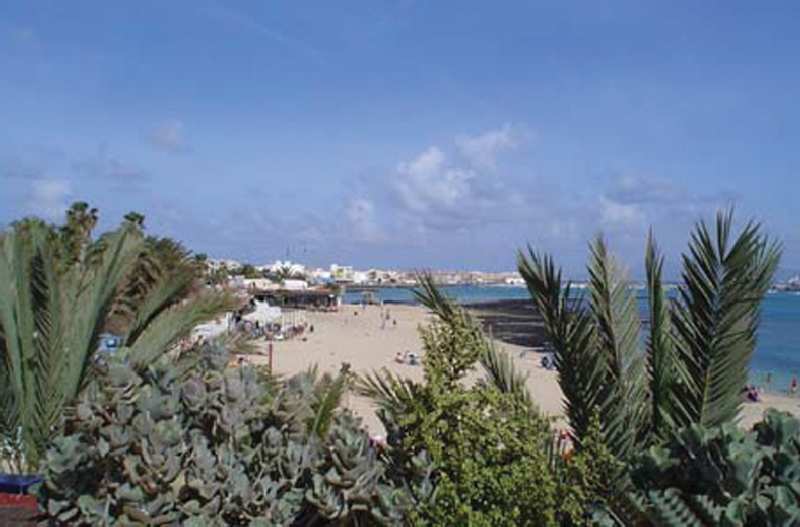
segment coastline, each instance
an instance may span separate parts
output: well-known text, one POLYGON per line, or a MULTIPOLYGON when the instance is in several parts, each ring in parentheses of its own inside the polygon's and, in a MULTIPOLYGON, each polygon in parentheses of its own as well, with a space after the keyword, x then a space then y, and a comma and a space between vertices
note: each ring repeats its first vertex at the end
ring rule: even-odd
MULTIPOLYGON (((314 332, 305 332, 304 339, 273 342, 273 367, 277 374, 292 375, 316 364, 321 372, 335 374, 343 363, 349 363, 353 371, 361 375, 379 371, 384 368, 398 375, 417 381, 423 381, 422 366, 397 363, 394 358, 398 353, 413 352, 422 355, 422 344, 417 329, 431 320, 432 316, 424 307, 416 305, 394 304, 385 307, 345 305, 336 313, 307 312, 305 316, 309 324, 314 326, 314 332), (397 324, 381 324, 381 313, 387 311, 397 324)), ((563 417, 562 395, 555 371, 543 368, 540 363, 545 341, 542 323, 529 301, 513 299, 465 305, 481 322, 488 335, 514 359, 516 366, 528 376, 527 385, 534 400, 544 414, 557 418, 563 417)), ((766 392, 759 403, 744 403, 740 425, 749 427, 760 418, 766 408, 773 407, 800 415, 800 398, 766 392)), ((383 427, 376 415, 372 402, 350 392, 342 403, 361 418, 366 427, 374 434, 383 434, 383 427)), ((257 364, 266 364, 268 343, 258 340, 259 354, 244 356, 245 360, 257 364)), ((468 375, 467 382, 473 382, 484 375, 476 369, 468 375)))

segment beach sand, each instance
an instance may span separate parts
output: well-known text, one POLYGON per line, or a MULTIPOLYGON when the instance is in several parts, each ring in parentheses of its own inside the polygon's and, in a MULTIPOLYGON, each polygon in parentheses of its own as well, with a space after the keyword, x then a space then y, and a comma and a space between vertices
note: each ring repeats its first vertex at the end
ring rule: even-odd
MULTIPOLYGON (((362 374, 386 368, 399 375, 418 381, 423 379, 422 367, 396 363, 396 353, 413 352, 423 356, 418 328, 430 320, 431 314, 423 307, 403 305, 388 305, 383 308, 397 324, 388 323, 382 329, 381 308, 377 306, 360 307, 347 305, 335 313, 308 312, 304 315, 309 324, 314 325, 314 331, 305 333, 306 340, 297 339, 286 341, 273 342, 273 368, 276 373, 290 375, 301 371, 315 364, 324 372, 336 373, 345 362, 350 364, 353 371, 362 374)), ((555 371, 543 369, 540 365, 543 330, 528 302, 509 301, 470 307, 483 323, 486 332, 495 338, 500 348, 512 355, 518 368, 527 373, 529 391, 544 414, 558 417, 563 415, 562 397, 555 371)), ((760 419, 766 407, 773 407, 800 415, 800 399, 766 393, 762 402, 744 404, 741 424, 747 428, 760 419)), ((344 404, 360 416, 368 429, 375 434, 384 433, 371 401, 351 393, 347 395, 344 404)), ((263 353, 244 357, 250 362, 264 365, 267 361, 267 343, 259 341, 258 345, 263 353)), ((482 376, 479 368, 469 376, 474 379, 482 376)))

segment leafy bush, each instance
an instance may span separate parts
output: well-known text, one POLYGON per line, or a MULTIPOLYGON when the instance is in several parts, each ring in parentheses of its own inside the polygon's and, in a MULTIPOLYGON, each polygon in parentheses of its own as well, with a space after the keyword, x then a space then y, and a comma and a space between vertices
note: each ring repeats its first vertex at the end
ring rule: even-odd
POLYGON ((696 425, 682 430, 662 446, 654 446, 634 461, 632 477, 644 513, 653 523, 672 525, 708 524, 733 526, 800 525, 800 421, 789 414, 768 409, 763 420, 747 433, 730 422, 715 428, 706 428, 696 425))
POLYGON ((413 515, 412 521, 418 525, 487 526, 548 525, 579 523, 597 496, 601 475, 595 471, 602 463, 594 464, 581 453, 568 460, 562 460, 560 451, 554 448, 554 436, 549 420, 538 412, 525 387, 525 378, 516 371, 510 358, 495 348, 485 337, 474 319, 441 295, 429 278, 423 276, 421 300, 438 315, 438 319, 420 330, 424 349, 423 364, 425 383, 418 383, 396 377, 385 371, 362 379, 360 391, 378 403, 379 414, 386 429, 390 455, 402 466, 407 457, 423 451, 428 452, 435 467, 434 480, 435 490, 430 500, 413 515), (464 378, 480 362, 487 374, 485 379, 469 385, 464 378))
POLYGON ((394 470, 370 442, 359 421, 346 411, 334 410, 339 401, 332 391, 344 378, 316 380, 314 372, 308 372, 285 383, 266 378, 253 368, 224 369, 225 358, 211 355, 187 370, 161 364, 151 367, 141 376, 124 364, 112 363, 97 391, 85 394, 72 415, 68 416, 64 435, 56 439, 48 453, 41 504, 53 522, 74 525, 99 525, 108 522, 124 525, 325 525, 400 524, 414 505, 412 491, 424 496, 426 462, 421 455, 405 470, 409 481, 394 481, 389 474, 394 470))

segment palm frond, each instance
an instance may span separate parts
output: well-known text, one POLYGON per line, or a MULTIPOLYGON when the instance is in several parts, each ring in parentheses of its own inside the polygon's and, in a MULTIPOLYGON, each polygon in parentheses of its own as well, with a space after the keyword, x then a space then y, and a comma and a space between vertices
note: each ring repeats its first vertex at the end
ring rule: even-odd
POLYGON ((133 343, 127 343, 127 355, 132 365, 136 368, 143 368, 164 353, 181 338, 189 335, 192 329, 198 325, 214 319, 235 308, 237 304, 236 298, 227 291, 206 291, 165 311, 149 323, 147 327, 133 343))
POLYGON ((156 278, 154 283, 148 287, 142 299, 138 301, 134 309, 134 316, 123 337, 123 342, 134 342, 151 321, 164 311, 186 297, 188 291, 192 285, 195 278, 193 274, 188 272, 177 271, 168 274, 164 274, 156 278))
POLYGON ((590 297, 590 306, 595 326, 595 351, 593 359, 602 364, 605 370, 605 381, 600 403, 604 432, 613 453, 620 459, 629 459, 645 426, 646 409, 646 383, 644 358, 639 348, 639 338, 640 324, 636 299, 625 274, 609 251, 602 237, 597 237, 591 248, 591 262, 588 268, 590 297))
POLYGON ((314 407, 313 419, 308 430, 308 434, 313 434, 320 438, 324 438, 328 433, 337 409, 341 405, 342 399, 348 388, 349 384, 348 374, 345 370, 338 374, 336 378, 319 384, 316 403, 314 407))
POLYGON ((457 308, 453 301, 444 294, 437 286, 431 273, 427 272, 417 272, 415 276, 418 288, 412 291, 413 294, 417 301, 431 311, 441 320, 446 323, 452 320, 457 314, 457 308))
POLYGON ((601 404, 605 378, 605 368, 602 361, 598 361, 592 349, 595 338, 591 318, 582 307, 582 299, 573 297, 570 283, 563 284, 561 268, 557 268, 551 256, 535 252, 529 246, 527 254, 520 251, 517 259, 519 272, 523 278, 543 320, 545 331, 554 351, 554 360, 558 373, 558 378, 564 397, 565 413, 578 441, 586 434, 591 423, 591 417, 601 404))
POLYGON ((780 258, 781 246, 761 233, 760 225, 751 221, 746 224, 736 239, 732 240, 732 210, 717 213, 715 232, 713 236, 705 222, 698 223, 692 234, 688 254, 683 255, 683 283, 679 290, 679 308, 675 309, 672 322, 677 335, 676 352, 685 372, 680 392, 680 409, 676 412, 677 424, 681 426, 697 423, 707 426, 715 426, 738 418, 742 402, 741 391, 747 381, 749 362, 756 344, 756 332, 760 316, 760 304, 769 287, 780 258))
POLYGON ((665 439, 674 425, 672 419, 675 412, 675 396, 676 384, 682 375, 678 370, 682 365, 676 360, 673 342, 669 303, 662 279, 662 272, 664 259, 659 250, 651 231, 648 236, 645 261, 647 284, 650 329, 647 341, 647 361, 649 378, 651 407, 650 411, 651 431, 655 438, 665 439))
POLYGON ((68 393, 76 394, 88 377, 86 373, 107 317, 111 310, 116 293, 133 264, 143 242, 139 233, 130 227, 123 227, 105 235, 97 242, 92 250, 91 262, 63 277, 64 309, 73 309, 69 313, 69 326, 65 328, 64 346, 76 354, 63 373, 64 391, 68 393), (80 310, 73 307, 81 306, 80 310))
POLYGON ((481 355, 479 360, 484 369, 486 376, 485 382, 502 393, 514 396, 532 411, 538 411, 538 407, 533 399, 527 386, 528 375, 522 371, 516 368, 513 358, 506 352, 498 347, 490 340, 485 350, 481 355))
POLYGON ((416 383, 409 379, 404 379, 385 368, 379 371, 357 377, 354 386, 355 393, 368 398, 374 402, 379 409, 391 415, 402 415, 412 408, 418 390, 416 383))

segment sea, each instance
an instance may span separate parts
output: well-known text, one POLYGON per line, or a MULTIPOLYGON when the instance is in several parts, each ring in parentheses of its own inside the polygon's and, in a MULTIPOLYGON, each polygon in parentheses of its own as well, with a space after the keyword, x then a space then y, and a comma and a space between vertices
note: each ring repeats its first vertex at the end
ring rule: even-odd
MULTIPOLYGON (((757 347, 751 362, 751 382, 769 391, 779 393, 786 392, 794 375, 800 376, 800 292, 771 292, 765 297, 762 307, 761 321, 758 333, 757 347)), ((459 285, 455 286, 443 286, 442 290, 451 298, 462 304, 472 304, 512 299, 530 299, 529 293, 524 286, 459 285)), ((375 292, 377 299, 387 303, 414 304, 415 300, 411 290, 403 288, 378 288, 375 292)), ((355 291, 346 293, 344 302, 356 304, 360 302, 362 297, 360 292, 355 291)), ((639 295, 641 316, 646 317, 646 297, 639 295)))

